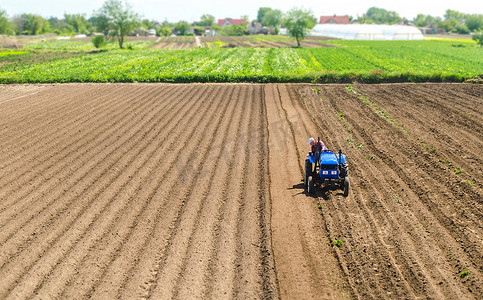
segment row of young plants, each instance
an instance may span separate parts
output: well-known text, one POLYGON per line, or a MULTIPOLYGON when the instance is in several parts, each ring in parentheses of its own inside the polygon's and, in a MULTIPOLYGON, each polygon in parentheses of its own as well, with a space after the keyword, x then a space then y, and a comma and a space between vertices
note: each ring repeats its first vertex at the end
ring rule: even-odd
POLYGON ((440 82, 444 81, 459 82, 483 73, 483 50, 475 47, 453 47, 451 42, 442 43, 436 41, 424 42, 359 42, 337 41, 340 46, 333 48, 252 48, 161 50, 142 49, 133 51, 125 50, 110 51, 56 60, 22 67, 11 70, 0 71, 0 83, 64 82, 256 82, 351 82, 356 80, 362 82, 424 82, 429 81, 440 82))
MULTIPOLYGON (((88 40, 83 41, 59 40, 52 40, 48 41, 37 41, 33 43, 27 43, 22 47, 26 50, 36 50, 73 51, 93 51, 97 50, 92 41, 88 40)), ((142 49, 155 43, 154 41, 130 41, 125 44, 125 48, 134 49, 142 49)), ((119 44, 115 41, 109 41, 101 48, 104 50, 115 50, 119 49, 119 44)))
POLYGON ((44 62, 60 60, 69 58, 73 56, 82 55, 84 54, 76 52, 58 51, 36 51, 14 50, 5 50, 0 52, 0 73, 11 72, 31 66, 35 64, 45 63, 44 62))

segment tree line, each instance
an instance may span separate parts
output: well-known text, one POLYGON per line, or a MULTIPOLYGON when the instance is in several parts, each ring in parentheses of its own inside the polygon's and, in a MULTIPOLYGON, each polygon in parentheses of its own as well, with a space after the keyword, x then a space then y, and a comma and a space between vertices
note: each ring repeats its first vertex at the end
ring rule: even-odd
MULTIPOLYGON (((196 21, 191 24, 185 21, 180 21, 176 23, 170 23, 166 21, 159 23, 145 19, 141 19, 140 15, 133 11, 132 7, 127 2, 123 3, 119 0, 106 0, 100 9, 94 12, 90 19, 83 14, 65 14, 63 19, 52 17, 46 19, 37 15, 24 13, 9 19, 6 11, 0 8, 0 34, 19 35, 34 35, 51 33, 66 35, 102 33, 106 37, 112 37, 118 41, 120 48, 123 48, 124 37, 142 28, 149 29, 156 29, 157 36, 168 36, 174 33, 178 35, 185 35, 189 32, 193 33, 204 34, 205 27, 209 27, 220 35, 247 35, 248 16, 241 16, 244 21, 240 24, 221 27, 216 24, 214 16, 207 14, 201 16, 200 21, 196 21)), ((316 24, 316 19, 310 11, 294 8, 285 15, 279 10, 264 7, 259 9, 257 19, 262 25, 274 27, 277 35, 282 22, 290 34, 295 37, 299 46, 302 39, 307 35, 309 30, 316 24)), ((104 43, 104 38, 96 37, 93 41, 96 47, 104 43)))
MULTIPOLYGON (((440 28, 449 33, 469 34, 471 32, 483 31, 483 14, 467 14, 454 10, 448 9, 443 17, 434 16, 422 14, 418 14, 411 22, 416 26, 421 28, 432 24, 436 28, 440 28)), ((394 24, 405 20, 397 14, 395 11, 390 11, 380 8, 372 7, 364 14, 357 18, 357 22, 363 24, 394 24)))
MULTIPOLYGON (((248 16, 241 16, 246 21, 241 24, 227 26, 222 28, 215 23, 215 17, 209 14, 202 15, 199 21, 191 23, 184 21, 173 23, 166 21, 161 23, 146 19, 142 19, 140 15, 136 13, 128 3, 124 3, 119 0, 108 0, 88 19, 85 14, 64 14, 64 18, 51 17, 47 19, 37 15, 26 13, 9 18, 6 11, 0 7, 0 34, 19 35, 34 35, 50 33, 65 35, 85 34, 89 35, 95 32, 103 33, 105 37, 111 37, 117 40, 122 49, 125 36, 137 31, 142 35, 141 29, 155 29, 158 36, 168 36, 174 33, 178 35, 195 34, 204 34, 205 27, 209 27, 220 35, 243 35, 247 33, 248 16)), ((269 7, 259 7, 256 20, 261 25, 273 28, 273 33, 278 34, 281 26, 285 27, 288 33, 296 39, 299 46, 301 41, 316 24, 317 20, 311 11, 294 8, 286 13, 269 7)), ((429 15, 419 14, 412 21, 417 27, 425 27, 432 23, 436 28, 441 28, 449 32, 465 34, 472 32, 483 31, 483 14, 468 14, 448 9, 443 18, 429 15)), ((351 16, 349 20, 364 24, 394 24, 404 20, 394 11, 390 11, 380 8, 372 7, 355 21, 351 16)))
MULTIPOLYGON (((88 19, 85 14, 64 14, 64 18, 51 17, 47 19, 38 15, 26 13, 9 18, 7 12, 0 7, 0 34, 31 35, 53 33, 61 35, 84 34, 90 34, 94 32, 102 32, 106 29, 105 19, 102 15, 102 11, 107 12, 105 7, 118 8, 124 5, 119 1, 107 0, 101 9, 97 11, 88 19)), ((209 14, 202 15, 199 21, 191 23, 184 21, 173 23, 166 21, 160 23, 146 19, 141 19, 139 15, 133 12, 128 3, 121 8, 136 20, 135 25, 148 29, 157 28, 157 35, 171 35, 173 31, 181 35, 185 34, 191 29, 198 31, 207 26, 213 27, 217 31, 229 35, 240 35, 245 34, 245 24, 232 26, 228 28, 220 28, 215 22, 215 17, 209 14)), ((411 21, 416 27, 425 27, 431 24, 450 33, 466 34, 473 32, 483 31, 483 14, 467 14, 454 10, 448 9, 443 17, 419 14, 411 21)), ((363 15, 356 18, 350 17, 350 20, 363 24, 394 24, 404 20, 397 12, 371 6, 363 15)), ((279 10, 261 6, 258 11, 256 20, 262 25, 274 28, 274 33, 278 35, 280 26, 288 16, 279 10)), ((247 24, 249 22, 248 17, 244 16, 247 24)))

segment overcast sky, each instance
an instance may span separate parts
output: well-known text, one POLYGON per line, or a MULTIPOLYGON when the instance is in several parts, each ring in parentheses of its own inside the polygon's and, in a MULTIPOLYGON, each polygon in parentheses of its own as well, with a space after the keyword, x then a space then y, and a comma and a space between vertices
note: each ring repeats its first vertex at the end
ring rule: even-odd
MULTIPOLYGON (((451 9, 467 13, 483 14, 483 0, 409 0, 398 1, 378 0, 349 0, 345 1, 301 0, 245 0, 231 1, 209 0, 129 0, 135 11, 148 19, 162 21, 166 19, 171 22, 182 20, 191 22, 199 19, 203 13, 214 15, 216 19, 221 19, 226 17, 239 18, 244 15, 248 15, 250 19, 256 18, 258 7, 269 7, 279 9, 285 12, 296 6, 312 10, 315 16, 328 15, 349 15, 355 17, 360 16, 373 6, 397 12, 402 17, 412 19, 419 13, 442 17, 447 9, 451 9)), ((9 17, 23 13, 32 13, 47 17, 53 16, 61 18, 64 14, 83 13, 90 17, 93 11, 101 7, 104 0, 50 0, 46 1, 38 0, 0 0, 0 8, 7 11, 9 17)))

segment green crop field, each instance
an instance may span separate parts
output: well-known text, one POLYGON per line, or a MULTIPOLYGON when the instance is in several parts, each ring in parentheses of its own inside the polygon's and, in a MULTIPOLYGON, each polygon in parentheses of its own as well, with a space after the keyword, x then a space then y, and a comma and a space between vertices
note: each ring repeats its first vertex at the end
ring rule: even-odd
MULTIPOLYGON (((60 40, 52 40, 50 41, 43 41, 45 42, 38 41, 33 43, 29 43, 25 44, 23 48, 27 50, 51 50, 58 51, 62 50, 73 51, 92 51, 96 50, 96 49, 91 41, 82 41, 60 40)), ((141 49, 153 44, 153 41, 127 41, 124 46, 135 49, 141 49)), ((107 50, 115 50, 119 48, 119 44, 115 41, 111 41, 105 44, 107 45, 102 49, 107 50)))
MULTIPOLYGON (((112 50, 57 59, 35 64, 26 64, 13 68, 0 69, 0 83, 96 82, 350 82, 356 80, 363 82, 403 82, 450 81, 459 82, 483 73, 483 49, 472 42, 442 41, 320 41, 337 45, 339 47, 323 48, 221 48, 209 49, 203 48, 176 50, 137 49, 133 50, 112 50)), ((0 56, 0 67, 3 60, 11 55, 0 56)))

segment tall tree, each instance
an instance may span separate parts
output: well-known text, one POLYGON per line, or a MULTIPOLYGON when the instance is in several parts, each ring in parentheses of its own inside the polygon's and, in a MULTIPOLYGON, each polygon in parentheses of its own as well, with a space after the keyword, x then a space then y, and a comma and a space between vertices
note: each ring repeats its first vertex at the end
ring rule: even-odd
POLYGON ((458 24, 454 27, 454 31, 459 34, 470 34, 470 30, 468 28, 465 24, 458 24))
POLYGON ((359 18, 359 22, 362 23, 369 23, 388 24, 392 24, 396 23, 401 20, 401 19, 397 13, 397 12, 393 11, 389 11, 382 8, 372 7, 368 9, 368 10, 363 16, 359 18))
POLYGON ((11 34, 12 32, 12 28, 11 24, 8 19, 8 16, 6 11, 0 8, 0 34, 11 34))
POLYGON ((296 39, 298 47, 302 46, 301 45, 301 41, 308 35, 310 29, 314 27, 316 23, 316 19, 315 18, 310 10, 304 10, 296 8, 292 8, 287 14, 283 22, 289 34, 296 39))
POLYGON ((245 21, 243 23, 242 25, 245 25, 249 23, 249 17, 248 15, 244 15, 239 18, 245 21))
POLYGON ((257 14, 257 20, 260 24, 262 21, 264 16, 267 12, 272 10, 271 8, 267 7, 260 7, 257 14))
POLYGON ((89 22, 83 14, 64 14, 65 23, 69 25, 73 28, 74 32, 77 33, 87 34, 91 28, 91 24, 89 22))
POLYGON ((99 10, 95 13, 96 17, 101 19, 107 21, 106 23, 101 22, 98 26, 98 30, 104 31, 108 31, 111 35, 115 36, 118 41, 120 47, 122 50, 124 42, 124 38, 136 27, 139 22, 139 15, 133 11, 131 5, 125 1, 124 5, 120 0, 107 0, 99 10), (107 26, 107 28, 102 28, 102 26, 107 26))
POLYGON ((444 16, 445 18, 445 20, 449 20, 453 18, 460 22, 464 20, 466 18, 466 14, 463 13, 455 10, 447 9, 444 16))
POLYGON ((449 19, 438 23, 437 24, 436 26, 439 28, 445 29, 446 32, 454 32, 456 31, 456 27, 459 23, 459 22, 455 17, 454 19, 453 17, 449 19))
POLYGON ((168 27, 160 27, 159 29, 158 27, 157 34, 160 36, 170 36, 172 33, 170 28, 168 27))
POLYGON ((23 27, 23 23, 22 16, 20 15, 16 15, 11 18, 11 20, 12 26, 15 34, 17 35, 21 34, 24 30, 23 27))
POLYGON ((50 31, 50 24, 47 20, 40 16, 31 14, 22 14, 17 22, 19 23, 18 25, 17 32, 20 34, 34 35, 46 33, 50 31))
POLYGON ((465 22, 465 23, 469 30, 475 32, 473 31, 483 30, 483 15, 481 14, 470 14, 472 15, 467 15, 465 22))
POLYGON ((95 31, 103 33, 105 37, 108 37, 109 35, 109 20, 107 16, 103 15, 94 14, 90 19, 89 17, 89 22, 94 25, 95 29, 95 31))
POLYGON ((188 30, 191 29, 191 25, 188 22, 184 21, 180 21, 175 25, 174 30, 180 35, 185 35, 188 30))
POLYGON ((141 26, 145 29, 150 29, 155 27, 155 22, 153 21, 148 20, 150 19, 143 19, 141 22, 141 26))
POLYGON ((170 28, 174 26, 176 24, 169 23, 168 20, 165 19, 161 24, 162 27, 168 27, 170 28))
POLYGON ((281 11, 277 9, 275 9, 267 12, 264 16, 261 23, 262 25, 267 26, 274 27, 275 29, 275 33, 278 34, 279 28, 277 27, 281 24, 283 15, 281 11))
POLYGON ((228 25, 230 26, 226 26, 223 30, 223 34, 225 35, 232 36, 242 36, 246 34, 246 26, 244 25, 228 25))
POLYGON ((435 19, 434 17, 430 15, 418 14, 416 18, 413 21, 414 25, 415 25, 419 27, 424 27, 431 23, 435 21, 435 19))
POLYGON ((211 26, 215 25, 215 17, 212 15, 208 14, 204 14, 201 16, 201 20, 200 25, 203 26, 211 26))
POLYGON ((48 20, 48 21, 53 32, 57 34, 71 33, 73 30, 73 28, 69 28, 69 27, 65 22, 65 20, 62 20, 56 17, 50 17, 48 20))

